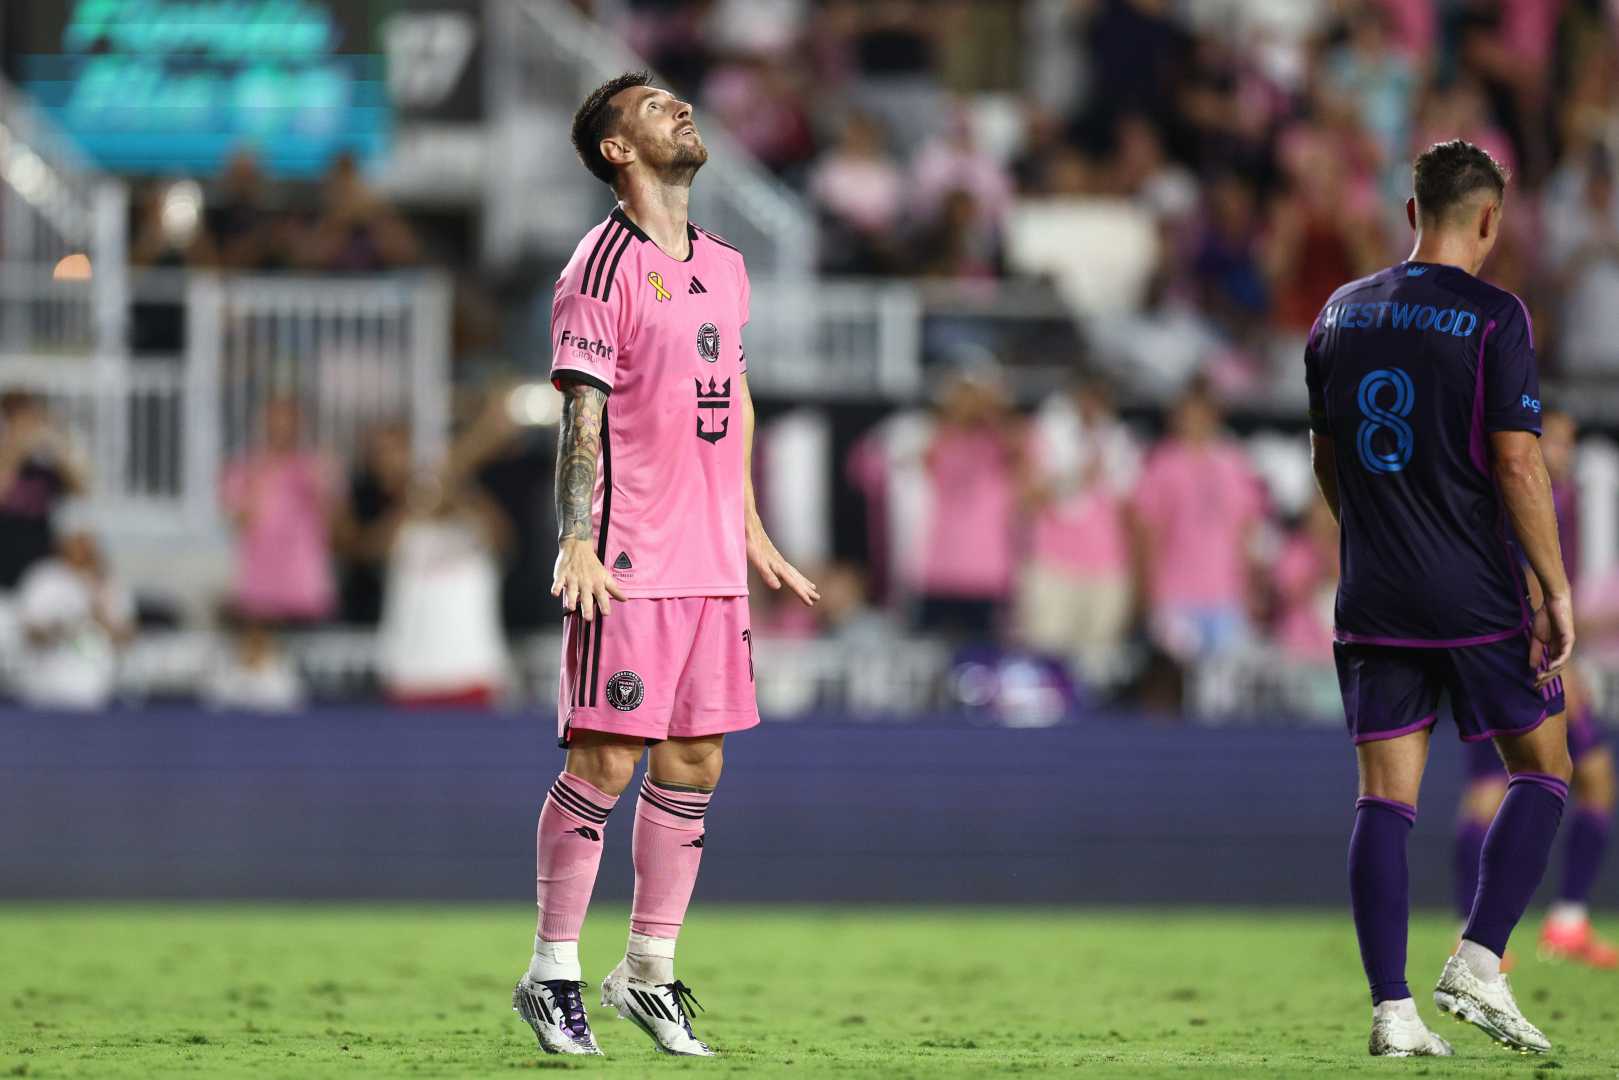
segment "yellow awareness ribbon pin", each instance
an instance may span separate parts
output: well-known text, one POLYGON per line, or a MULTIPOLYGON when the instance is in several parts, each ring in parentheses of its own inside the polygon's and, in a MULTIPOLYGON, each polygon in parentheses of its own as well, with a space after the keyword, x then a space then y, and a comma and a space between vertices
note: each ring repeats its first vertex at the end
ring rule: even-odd
POLYGON ((661 302, 672 300, 672 295, 665 287, 660 273, 656 271, 648 272, 646 281, 655 289, 657 300, 661 302))

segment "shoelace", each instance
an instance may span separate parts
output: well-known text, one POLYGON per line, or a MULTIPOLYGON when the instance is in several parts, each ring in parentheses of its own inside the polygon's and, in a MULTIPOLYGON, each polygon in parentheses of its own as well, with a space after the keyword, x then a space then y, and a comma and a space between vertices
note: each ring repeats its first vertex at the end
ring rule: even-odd
POLYGON ((669 984, 664 984, 663 988, 669 992, 679 1014, 679 1019, 688 1036, 695 1038, 690 1021, 687 1003, 698 1011, 705 1011, 689 987, 678 979, 669 984))
POLYGON ((577 1039, 591 1037, 591 1032, 586 1016, 581 993, 587 985, 581 981, 567 981, 559 980, 545 983, 551 991, 556 1006, 563 1016, 560 1026, 571 1036, 577 1039))

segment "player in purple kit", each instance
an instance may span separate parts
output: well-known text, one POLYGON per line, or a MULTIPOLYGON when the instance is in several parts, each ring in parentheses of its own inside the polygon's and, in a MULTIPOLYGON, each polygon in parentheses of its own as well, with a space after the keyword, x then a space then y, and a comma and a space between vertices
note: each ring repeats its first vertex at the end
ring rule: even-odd
POLYGON ((688 104, 652 84, 646 73, 626 73, 592 91, 575 115, 571 139, 583 165, 612 189, 619 203, 579 244, 557 283, 553 299, 551 377, 563 396, 556 484, 559 549, 552 590, 566 611, 557 731, 569 755, 540 812, 536 843, 537 926, 531 963, 515 988, 512 1004, 550 1054, 600 1054, 585 1012, 578 942, 598 870, 608 818, 644 755, 650 758, 635 804, 632 846, 635 880, 626 955, 601 984, 603 1006, 634 1022, 663 1053, 710 1057, 713 1051, 695 1036, 687 1009, 696 1000, 673 972, 676 942, 704 855, 707 812, 722 770, 724 736, 758 724, 748 601, 749 564, 770 588, 787 588, 808 606, 819 597, 814 585, 783 559, 765 532, 757 510, 749 472, 754 417, 741 334, 749 319, 750 288, 741 252, 687 220, 690 185, 708 155, 688 104))
MULTIPOLYGON (((1603 969, 1619 968, 1619 948, 1598 936, 1590 924, 1587 902, 1606 852, 1615 801, 1614 760, 1597 725, 1589 689, 1576 664, 1565 675, 1569 749, 1573 765, 1573 809, 1564 844, 1563 871, 1557 895, 1542 926, 1538 951, 1546 958, 1572 961, 1603 969)), ((1467 756, 1468 778, 1457 820, 1454 871, 1457 906, 1464 919, 1469 912, 1476 890, 1480 855, 1488 827, 1505 793, 1508 778, 1493 747, 1487 742, 1469 745, 1467 756)), ((1551 481, 1565 565, 1572 577, 1578 570, 1578 499, 1572 470, 1578 426, 1569 413, 1548 408, 1543 415, 1542 451, 1551 481)))
POLYGON ((1311 331, 1305 354, 1314 470, 1321 493, 1341 524, 1341 572, 1335 619, 1335 656, 1349 730, 1356 746, 1360 781, 1348 861, 1353 916, 1374 1007, 1369 1051, 1376 1056, 1449 1055, 1453 1051, 1419 1017, 1404 976, 1410 906, 1407 846, 1441 694, 1447 694, 1463 740, 1493 740, 1509 770, 1508 790, 1484 840, 1477 891, 1458 951, 1447 961, 1434 992, 1435 1005, 1522 1052, 1549 1052, 1550 1042, 1520 1011, 1498 963, 1543 874, 1568 794, 1570 771, 1560 676, 1574 648, 1574 618, 1549 484, 1538 441, 1541 408, 1529 316, 1518 298, 1475 277, 1499 237, 1506 183, 1503 169, 1477 146, 1458 140, 1432 146, 1416 159, 1408 215, 1417 239, 1409 260, 1342 287, 1329 299, 1311 331), (1545 595, 1543 607, 1531 609, 1513 536, 1545 595))

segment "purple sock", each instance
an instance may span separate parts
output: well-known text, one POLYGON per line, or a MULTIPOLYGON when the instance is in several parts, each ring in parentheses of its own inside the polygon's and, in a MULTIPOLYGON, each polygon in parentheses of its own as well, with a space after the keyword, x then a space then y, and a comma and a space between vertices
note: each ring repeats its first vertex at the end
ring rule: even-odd
POLYGON ((1478 888, 1464 937, 1500 956, 1504 953, 1510 934, 1522 916, 1543 877, 1568 794, 1568 783, 1547 774, 1519 773, 1510 777, 1507 792, 1490 828, 1482 850, 1478 888))
POLYGON ((1610 822, 1610 813, 1590 808, 1580 808, 1573 817, 1566 843, 1563 879, 1559 898, 1565 901, 1582 904, 1586 903, 1599 872, 1608 841, 1610 822))
POLYGON ((1455 840, 1453 874, 1454 896, 1457 912, 1464 920, 1470 914, 1476 894, 1482 849, 1488 828, 1487 824, 1471 819, 1462 819, 1458 821, 1455 840))
POLYGON ((1408 839, 1416 818, 1416 807, 1396 801, 1367 796, 1357 799, 1355 823, 1350 840, 1348 866, 1353 918, 1374 1006, 1386 1000, 1400 1000, 1411 996, 1405 977, 1409 907, 1408 839))

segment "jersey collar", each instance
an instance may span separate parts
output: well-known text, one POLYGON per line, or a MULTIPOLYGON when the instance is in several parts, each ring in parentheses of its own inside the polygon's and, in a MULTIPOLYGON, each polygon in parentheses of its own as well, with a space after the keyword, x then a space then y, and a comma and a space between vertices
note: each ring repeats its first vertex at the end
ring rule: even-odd
MULTIPOLYGON (((610 215, 610 219, 617 222, 638 241, 649 244, 661 252, 654 241, 623 211, 622 207, 615 207, 610 215)), ((682 262, 689 262, 694 258, 696 241, 701 233, 688 221, 687 228, 689 247, 688 256, 683 260, 671 260, 682 262)))

